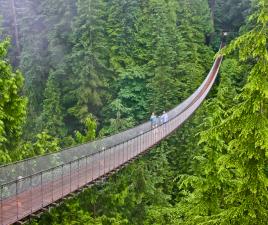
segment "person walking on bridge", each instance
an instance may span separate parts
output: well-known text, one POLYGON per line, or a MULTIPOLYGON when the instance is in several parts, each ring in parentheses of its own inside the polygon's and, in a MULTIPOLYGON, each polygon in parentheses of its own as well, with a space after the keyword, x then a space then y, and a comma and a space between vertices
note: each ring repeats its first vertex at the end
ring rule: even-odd
POLYGON ((164 124, 168 122, 168 115, 164 110, 163 113, 161 116, 161 124, 164 124))
POLYGON ((150 119, 151 124, 151 128, 154 129, 157 125, 157 118, 154 112, 152 112, 150 119))

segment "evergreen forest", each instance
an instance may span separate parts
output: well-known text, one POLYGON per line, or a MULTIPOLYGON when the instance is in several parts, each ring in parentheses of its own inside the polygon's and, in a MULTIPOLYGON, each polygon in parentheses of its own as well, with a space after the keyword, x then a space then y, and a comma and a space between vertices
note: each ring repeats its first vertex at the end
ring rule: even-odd
POLYGON ((147 153, 108 178, 105 182, 99 182, 70 199, 29 221, 29 225, 82 224, 103 225, 196 225, 268 225, 268 0, 0 0, 0 166, 39 155, 43 155, 112 135, 148 121, 153 111, 158 115, 175 107, 193 93, 205 79, 216 57, 220 55, 224 56, 219 75, 209 95, 195 114, 174 133, 147 153), (224 39, 226 46, 218 52, 225 31, 228 35, 224 39))

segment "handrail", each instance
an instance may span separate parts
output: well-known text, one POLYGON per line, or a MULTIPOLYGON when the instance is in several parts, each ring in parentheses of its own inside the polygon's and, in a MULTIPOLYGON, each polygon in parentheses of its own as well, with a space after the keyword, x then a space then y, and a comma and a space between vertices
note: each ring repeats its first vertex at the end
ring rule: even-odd
MULTIPOLYGON (((150 124, 151 123, 147 122, 127 130, 114 135, 80 145, 75 146, 65 149, 62 151, 34 157, 11 164, 3 165, 0 168, 0 177, 4 177, 10 180, 5 180, 4 182, 0 180, 0 185, 6 184, 15 180, 20 176, 27 177, 33 174, 51 169, 67 163, 85 156, 89 156, 100 151, 104 148, 105 149, 112 147, 138 136, 140 131, 146 132, 150 130, 150 124), (33 161, 32 165, 33 164, 37 163, 33 160, 41 160, 40 161, 46 157, 61 157, 61 154, 70 154, 70 159, 62 162, 60 161, 55 166, 51 165, 51 167, 42 169, 34 168, 38 171, 28 174, 24 174, 22 170, 26 168, 28 163, 29 165, 33 161), (70 153, 78 148, 80 149, 90 147, 89 145, 95 145, 95 150, 87 152, 78 157, 74 159, 72 158, 74 155, 70 153), (112 142, 117 138, 120 142, 109 144, 109 141, 112 142), (14 167, 19 167, 21 164, 21 168, 11 168, 14 167), (4 173, 9 174, 6 177, 4 173), (128 135, 130 137, 124 137, 128 135), (27 164, 23 166, 22 164, 27 164), (107 142, 108 144, 104 143, 107 142), (136 136, 135 133, 136 130, 136 136)), ((196 97, 201 89, 203 87, 210 75, 211 70, 208 75, 204 81, 196 91, 179 105, 173 109, 168 112, 169 118, 173 118, 177 116, 187 107, 188 103, 196 97)), ((47 167, 48 165, 44 165, 47 167)), ((28 166, 31 167, 31 165, 28 166)))

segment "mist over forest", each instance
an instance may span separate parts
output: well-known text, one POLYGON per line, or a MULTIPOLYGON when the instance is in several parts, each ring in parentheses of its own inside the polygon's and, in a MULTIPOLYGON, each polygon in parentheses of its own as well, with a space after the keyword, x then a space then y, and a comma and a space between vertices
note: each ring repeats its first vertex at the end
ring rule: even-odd
POLYGON ((227 46, 219 52, 224 58, 219 75, 211 92, 196 113, 174 133, 154 147, 145 155, 113 175, 105 182, 97 184, 32 221, 28 224, 133 224, 137 225, 148 224, 222 224, 268 225, 268 166, 268 114, 267 39, 268 5, 266 0, 0 0, 0 166, 36 156, 53 153, 126 130, 149 120, 153 111, 158 116, 181 103, 199 87, 210 71, 223 38, 227 46))

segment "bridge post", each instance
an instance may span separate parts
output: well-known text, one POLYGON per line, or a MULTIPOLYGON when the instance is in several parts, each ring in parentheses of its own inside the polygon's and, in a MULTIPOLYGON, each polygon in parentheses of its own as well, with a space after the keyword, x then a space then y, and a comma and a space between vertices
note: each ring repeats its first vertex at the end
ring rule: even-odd
POLYGON ((112 169, 111 168, 111 160, 112 162, 111 158, 112 152, 112 147, 110 147, 109 150, 109 167, 108 171, 109 173, 112 169))
POLYGON ((94 158, 96 154, 97 153, 94 153, 91 158, 90 160, 91 164, 90 163, 91 173, 91 181, 95 180, 94 179, 94 165, 95 163, 94 158))
POLYGON ((33 196, 32 189, 32 174, 30 177, 30 193, 31 207, 31 215, 33 212, 33 199, 32 194, 33 196))
POLYGON ((152 139, 151 146, 153 146, 155 142, 155 134, 156 130, 155 127, 152 131, 152 139))
POLYGON ((117 163, 119 156, 118 150, 117 149, 117 145, 114 147, 115 151, 115 156, 114 161, 115 165, 114 163, 114 168, 117 168, 117 163))
POLYGON ((145 136, 146 135, 142 134, 142 140, 143 150, 147 149, 146 148, 145 136))
POLYGON ((141 146, 141 135, 139 135, 138 138, 138 145, 139 153, 143 152, 142 151, 141 146))
POLYGON ((105 152, 103 149, 100 153, 100 176, 103 176, 103 170, 104 164, 104 160, 105 154, 104 156, 105 152))
POLYGON ((131 140, 131 146, 132 158, 135 157, 135 151, 133 137, 131 140))
POLYGON ((164 122, 161 126, 161 139, 165 137, 165 124, 164 122))
POLYGON ((117 145, 115 146, 114 147, 114 169, 118 168, 117 167, 117 160, 119 156, 117 149, 117 145))
POLYGON ((112 163, 112 170, 114 170, 115 166, 115 147, 112 147, 111 150, 112 154, 112 158, 114 158, 110 161, 114 161, 112 163))
POLYGON ((41 173, 41 183, 40 181, 41 185, 41 193, 42 205, 42 209, 44 205, 44 201, 43 190, 43 170, 41 173))
POLYGON ((149 139, 150 131, 147 131, 146 134, 146 149, 149 148, 149 139))
POLYGON ((152 131, 152 135, 151 146, 153 146, 155 142, 155 137, 156 129, 155 127, 152 131))
POLYGON ((141 152, 141 136, 138 136, 137 139, 138 140, 137 144, 138 154, 142 153, 141 152))
POLYGON ((151 131, 150 147, 152 147, 154 143, 154 135, 155 131, 153 128, 151 131))
POLYGON ((149 147, 151 147, 153 142, 153 134, 154 130, 153 129, 149 131, 151 132, 148 134, 150 134, 149 139, 149 147))
POLYGON ((136 139, 137 150, 137 154, 140 154, 140 142, 139 138, 141 137, 138 136, 136 137, 137 141, 136 139))
POLYGON ((124 155, 121 149, 123 147, 120 145, 124 145, 123 144, 119 144, 118 147, 119 148, 120 160, 119 159, 118 165, 122 164, 123 162, 122 157, 123 159, 124 155))
POLYGON ((125 142, 123 142, 122 151, 123 149, 123 159, 122 163, 124 164, 125 160, 125 142))
POLYGON ((110 170, 111 172, 114 168, 114 147, 111 147, 111 157, 110 161, 111 160, 110 166, 110 170))
POLYGON ((91 180, 92 182, 92 167, 90 162, 92 161, 91 158, 92 157, 87 156, 86 159, 87 174, 86 178, 87 176, 87 182, 88 184, 91 180))
POLYGON ((70 176, 69 181, 69 187, 70 191, 68 192, 71 192, 72 181, 71 174, 71 161, 69 164, 69 178, 70 176))
POLYGON ((125 141, 124 144, 124 149, 125 157, 124 162, 127 162, 128 161, 127 154, 128 156, 127 151, 127 141, 125 141))
POLYGON ((51 170, 52 174, 52 202, 54 202, 54 170, 53 169, 51 170))
POLYGON ((88 166, 88 156, 86 156, 86 168, 85 179, 87 184, 89 182, 89 178, 88 173, 89 175, 88 166))
POLYGON ((159 142, 162 138, 162 126, 163 125, 159 126, 158 131, 157 142, 159 142))
POLYGON ((121 158, 122 154, 122 151, 120 150, 121 146, 120 148, 121 144, 118 144, 117 148, 118 147, 119 158, 117 159, 119 159, 117 163, 119 167, 120 164, 122 164, 122 158, 121 160, 122 156, 121 158))
POLYGON ((111 168, 112 167, 111 169, 114 170, 115 168, 115 148, 114 145, 111 149, 112 158, 111 162, 112 162, 111 168))
POLYGON ((139 141, 140 147, 140 152, 144 152, 143 151, 142 145, 143 147, 142 143, 143 135, 138 136, 140 137, 140 143, 139 141))
POLYGON ((139 145, 140 153, 143 152, 142 145, 142 135, 139 135, 139 145))
POLYGON ((126 161, 130 160, 129 159, 129 140, 127 140, 126 144, 127 156, 127 160, 126 161))
POLYGON ((16 180, 16 186, 15 184, 16 188, 16 204, 17 218, 18 220, 19 210, 19 206, 18 193, 18 180, 16 180))
POLYGON ((132 153, 132 144, 131 146, 132 140, 130 139, 128 143, 129 147, 128 148, 129 156, 129 160, 133 158, 132 153))
POLYGON ((108 152, 107 150, 108 154, 108 163, 107 172, 109 173, 111 170, 111 148, 113 147, 109 147, 108 152))
POLYGON ((3 225, 3 187, 1 184, 1 188, 0 193, 1 191, 0 195, 1 193, 0 197, 1 203, 1 209, 0 207, 1 213, 0 221, 1 223, 0 224, 3 225))
POLYGON ((61 165, 61 197, 63 197, 63 165, 61 165))
POLYGON ((102 168, 101 172, 102 171, 101 173, 103 175, 101 175, 102 177, 105 173, 105 162, 106 164, 105 156, 107 149, 105 148, 102 152, 102 162, 101 160, 102 164, 101 162, 102 168))
POLYGON ((110 146, 107 150, 108 157, 107 155, 108 160, 106 161, 108 161, 108 165, 106 171, 105 169, 106 173, 109 173, 110 172, 111 158, 111 148, 110 146))
POLYGON ((93 160, 95 155, 97 154, 95 153, 94 153, 91 158, 90 160, 91 164, 90 163, 91 173, 91 181, 93 181, 94 177, 94 160, 93 160))
POLYGON ((101 167, 100 160, 100 150, 98 153, 98 164, 99 162, 98 169, 98 177, 100 177, 100 165, 101 167))
POLYGON ((110 166, 110 159, 109 161, 110 157, 110 153, 109 155, 110 150, 110 146, 108 149, 106 149, 104 156, 104 161, 105 159, 104 166, 104 173, 105 173, 109 172, 110 166), (108 154, 108 158, 107 160, 107 156, 108 154))
POLYGON ((151 146, 150 143, 151 132, 150 130, 147 134, 147 145, 146 149, 150 147, 151 146))
POLYGON ((128 142, 128 150, 129 156, 129 160, 133 158, 132 153, 132 142, 131 138, 128 142))
POLYGON ((146 134, 148 133, 143 133, 143 145, 145 147, 143 147, 145 151, 147 143, 146 142, 146 134))
POLYGON ((135 157, 135 149, 133 145, 134 141, 133 143, 133 139, 134 138, 130 139, 130 148, 131 154, 131 158, 135 157))
POLYGON ((80 161, 78 158, 77 162, 78 174, 78 180, 77 187, 80 188, 80 161))

